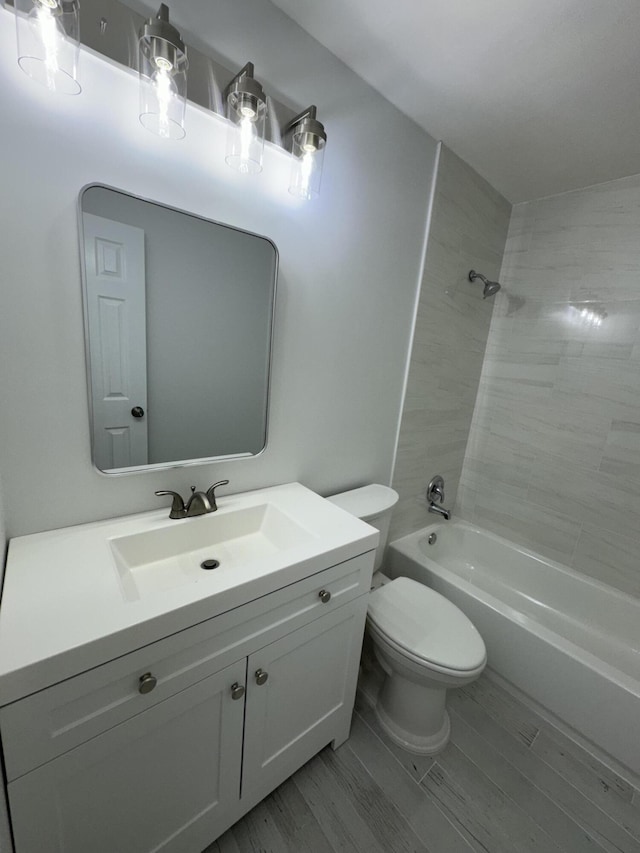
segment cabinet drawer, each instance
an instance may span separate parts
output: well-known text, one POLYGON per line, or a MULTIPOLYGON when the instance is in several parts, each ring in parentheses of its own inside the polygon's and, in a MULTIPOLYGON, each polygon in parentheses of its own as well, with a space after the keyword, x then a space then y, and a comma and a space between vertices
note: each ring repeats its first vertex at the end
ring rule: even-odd
POLYGON ((358 596, 368 592, 373 564, 373 552, 369 552, 260 598, 6 706, 0 710, 0 717, 7 778, 12 780, 150 707, 358 596), (147 672, 156 680, 155 687, 148 693, 140 693, 141 679, 147 672))

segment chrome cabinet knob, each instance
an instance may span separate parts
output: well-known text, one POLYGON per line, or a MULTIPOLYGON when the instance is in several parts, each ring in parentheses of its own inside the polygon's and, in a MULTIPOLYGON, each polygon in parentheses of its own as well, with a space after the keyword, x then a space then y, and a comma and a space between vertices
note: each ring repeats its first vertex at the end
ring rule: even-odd
POLYGON ((320 599, 322 603, 327 603, 330 601, 331 597, 331 593, 327 590, 322 589, 318 594, 320 599))
POLYGON ((261 669, 257 669, 255 673, 255 677, 256 683, 260 686, 264 685, 268 679, 268 673, 261 669))
POLYGON ((239 684, 240 683, 236 682, 231 686, 231 696, 233 700, 239 700, 244 696, 245 690, 244 686, 239 684))
POLYGON ((140 677, 139 682, 139 692, 142 694, 148 694, 156 687, 157 683, 157 678, 149 672, 147 672, 140 677))

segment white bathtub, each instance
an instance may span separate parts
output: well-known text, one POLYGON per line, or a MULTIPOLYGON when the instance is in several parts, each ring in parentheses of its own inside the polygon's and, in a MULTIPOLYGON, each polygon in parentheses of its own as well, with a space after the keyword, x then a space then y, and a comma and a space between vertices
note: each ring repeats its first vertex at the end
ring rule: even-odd
POLYGON ((385 571, 392 576, 408 576, 431 587, 455 603, 473 621, 486 642, 489 667, 636 774, 640 774, 640 602, 491 533, 462 522, 441 522, 391 543, 388 550, 385 571), (438 541, 429 546, 428 536, 435 532, 438 541))

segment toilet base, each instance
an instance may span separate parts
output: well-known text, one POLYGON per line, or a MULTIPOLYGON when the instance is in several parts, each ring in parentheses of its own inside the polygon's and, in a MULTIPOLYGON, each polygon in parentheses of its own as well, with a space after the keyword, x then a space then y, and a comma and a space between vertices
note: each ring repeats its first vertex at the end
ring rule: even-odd
POLYGON ((433 755, 445 748, 450 736, 450 720, 445 706, 447 689, 444 685, 439 685, 423 673, 420 683, 398 671, 390 668, 388 659, 381 646, 374 644, 375 653, 385 672, 386 676, 377 697, 375 712, 380 725, 394 742, 411 752, 423 755, 433 755))
POLYGON ((379 701, 375 707, 375 715, 381 727, 393 742, 409 752, 420 755, 433 755, 442 751, 449 741, 451 729, 449 714, 445 709, 441 728, 436 732, 427 736, 419 736, 400 727, 387 713, 379 701))

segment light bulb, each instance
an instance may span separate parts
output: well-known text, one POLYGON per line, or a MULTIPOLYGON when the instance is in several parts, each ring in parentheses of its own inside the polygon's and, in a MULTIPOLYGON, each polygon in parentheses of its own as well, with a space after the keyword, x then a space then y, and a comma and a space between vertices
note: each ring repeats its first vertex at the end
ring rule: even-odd
POLYGON ((243 92, 239 93, 232 92, 228 97, 228 112, 231 117, 227 135, 227 152, 225 157, 227 164, 243 174, 255 174, 261 171, 266 109, 264 105, 261 105, 255 96, 243 92))
POLYGON ((51 5, 38 3, 34 8, 33 17, 31 22, 33 26, 39 30, 39 34, 44 50, 44 61, 46 72, 46 85, 51 90, 55 90, 55 75, 58 70, 58 62, 57 57, 59 36, 55 18, 52 10, 56 4, 51 5))
POLYGON ((285 128, 285 138, 291 154, 291 170, 289 184, 289 192, 297 197, 308 200, 318 196, 321 181, 324 151, 327 137, 322 123, 317 120, 316 107, 312 105, 293 119, 285 128))
POLYGON ((313 170, 314 161, 313 156, 314 148, 306 148, 302 158, 301 157, 300 178, 300 192, 302 196, 306 198, 309 197, 310 191, 310 183, 313 170))
POLYGON ((292 169, 289 187, 289 192, 297 197, 309 200, 317 196, 319 191, 319 187, 322 170, 322 161, 323 149, 308 143, 298 148, 297 156, 292 156, 292 169))
POLYGON ((157 61, 158 69, 152 76, 151 83, 156 91, 156 95, 158 108, 157 121, 157 134, 163 138, 171 138, 170 106, 173 98, 178 95, 169 72, 172 65, 165 60, 157 61), (165 62, 168 67, 165 67, 165 62))
POLYGON ((255 114, 249 115, 243 114, 239 124, 240 142, 240 154, 239 152, 240 163, 237 169, 243 173, 249 173, 249 164, 251 157, 251 148, 255 138, 254 128, 255 128, 254 120, 255 114))
POLYGON ((59 91, 69 94, 76 94, 81 90, 76 78, 79 47, 78 4, 70 1, 63 6, 59 5, 58 0, 14 0, 16 11, 16 20, 18 51, 18 62, 23 71, 46 86, 51 91, 59 91))
POLYGON ((164 139, 182 139, 185 135, 184 127, 186 106, 188 61, 185 47, 179 32, 169 21, 169 8, 162 2, 156 17, 147 20, 141 29, 139 36, 140 122, 146 129, 164 139))

